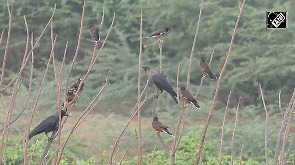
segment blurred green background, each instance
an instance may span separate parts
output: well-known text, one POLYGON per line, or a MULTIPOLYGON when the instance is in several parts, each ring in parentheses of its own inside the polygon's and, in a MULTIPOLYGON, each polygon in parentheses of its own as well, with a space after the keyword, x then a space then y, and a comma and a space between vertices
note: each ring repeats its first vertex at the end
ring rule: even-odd
MULTIPOLYGON (((163 37, 163 72, 176 91, 176 79, 178 62, 181 64, 180 75, 180 85, 185 85, 189 58, 196 27, 200 6, 200 1, 188 0, 182 1, 172 0, 168 1, 160 0, 123 0, 95 1, 87 1, 81 44, 76 62, 70 78, 70 85, 86 73, 93 49, 93 42, 88 31, 88 25, 100 23, 103 5, 105 6, 105 17, 101 32, 102 42, 109 28, 114 11, 116 14, 115 23, 104 48, 86 83, 75 108, 72 117, 66 125, 65 131, 69 130, 81 112, 98 92, 105 81, 106 74, 110 70, 111 76, 102 98, 80 129, 74 134, 67 148, 68 155, 73 155, 69 164, 84 164, 96 162, 103 164, 107 163, 108 156, 101 161, 102 156, 107 155, 123 127, 127 123, 137 98, 137 73, 139 45, 139 21, 140 11, 143 11, 143 42, 142 65, 151 67, 159 71, 159 50, 157 40, 144 38, 158 28, 171 27, 172 31, 167 36, 163 37)), ((202 161, 210 164, 210 160, 215 161, 218 153, 222 120, 228 93, 232 91, 229 113, 227 119, 225 134, 224 155, 230 154, 230 141, 233 125, 237 100, 241 96, 240 120, 235 141, 235 156, 238 160, 241 145, 244 143, 243 160, 264 164, 264 129, 265 115, 260 96, 258 84, 263 87, 266 103, 268 107, 270 117, 269 126, 269 157, 273 158, 278 131, 280 124, 281 114, 278 108, 278 94, 281 90, 282 105, 284 110, 293 92, 295 79, 294 73, 295 69, 294 62, 295 15, 291 13, 295 10, 295 1, 289 0, 246 0, 244 9, 232 50, 230 60, 221 82, 220 92, 207 135, 206 146, 212 155, 204 155, 210 157, 202 161), (287 20, 288 29, 266 29, 266 11, 288 11, 287 20)), ((23 16, 27 18, 30 34, 33 33, 36 39, 43 29, 51 15, 55 3, 57 7, 53 22, 53 31, 57 38, 57 43, 55 47, 55 56, 59 67, 63 56, 66 40, 69 43, 65 69, 63 76, 65 78, 75 51, 80 23, 83 2, 75 0, 70 1, 66 0, 26 0, 22 1, 8 1, 9 5, 13 6, 12 29, 8 52, 4 84, 8 83, 16 74, 20 66, 26 43, 26 32, 23 16)), ((223 65, 228 52, 229 43, 239 10, 240 0, 207 0, 204 5, 196 47, 194 51, 190 90, 194 95, 198 89, 202 75, 199 66, 200 58, 205 56, 209 57, 213 49, 214 55, 211 67, 213 72, 218 75, 223 65)), ((18 121, 9 128, 11 133, 8 147, 20 145, 24 130, 28 122, 27 120, 40 84, 51 49, 50 31, 48 28, 34 51, 35 61, 33 89, 29 107, 18 121)), ((216 82, 206 79, 203 84, 197 99, 201 106, 201 110, 195 110, 193 106, 185 124, 185 140, 194 139, 192 143, 199 143, 204 124, 206 120, 215 90, 216 82)), ((46 116, 51 114, 57 109, 57 103, 53 69, 51 65, 47 75, 46 80, 33 122, 33 127, 46 116)), ((147 101, 142 109, 144 156, 149 157, 156 143, 158 150, 163 150, 151 127, 151 117, 152 100, 156 87, 151 83, 148 88, 148 94, 147 101)), ((174 131, 180 111, 166 92, 159 97, 156 109, 161 121, 174 131)), ((133 164, 133 158, 136 154, 136 137, 137 121, 135 120, 124 136, 120 148, 119 155, 129 148, 125 160, 133 164)), ((22 110, 28 89, 28 79, 24 79, 18 93, 16 102, 13 109, 12 118, 22 110)), ((7 35, 8 20, 6 3, 0 3, 0 28, 4 30, 4 37, 0 49, 0 53, 4 54, 7 35)), ((177 158, 176 164, 186 164, 185 160, 190 159, 194 161, 198 146, 188 152, 194 155, 182 160, 177 158)), ((5 118, 6 112, 5 103, 1 100, 0 104, 1 126, 5 118)), ((8 101, 13 88, 9 88, 2 93, 4 100, 8 101)), ((142 69, 141 80, 141 90, 144 86, 147 76, 142 69)), ((162 135, 166 142, 170 144, 172 140, 170 136, 162 135)), ((9 155, 17 155, 13 149, 9 155)), ((10 158, 11 163, 19 158, 10 158)), ((61 88, 65 89, 65 79, 61 88)), ((38 137, 47 140, 44 135, 38 137)), ((2 65, 3 54, 0 59, 2 65)))

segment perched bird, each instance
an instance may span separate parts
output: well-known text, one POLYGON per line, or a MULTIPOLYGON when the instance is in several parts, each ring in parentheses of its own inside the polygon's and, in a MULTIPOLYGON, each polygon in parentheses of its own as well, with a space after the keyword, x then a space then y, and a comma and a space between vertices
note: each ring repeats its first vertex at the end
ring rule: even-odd
POLYGON ((216 80, 217 79, 215 75, 214 75, 206 62, 207 58, 208 57, 203 57, 202 59, 201 57, 200 66, 201 70, 203 71, 203 75, 202 79, 205 79, 208 74, 209 76, 212 80, 216 80))
POLYGON ((69 106, 73 106, 71 105, 75 103, 74 99, 76 95, 75 90, 72 90, 72 89, 68 91, 67 94, 66 101, 67 101, 69 106))
POLYGON ((152 124, 153 129, 157 132, 156 133, 164 132, 170 135, 171 136, 172 136, 174 135, 170 132, 169 132, 168 128, 170 128, 164 125, 159 121, 158 122, 158 117, 156 116, 154 116, 152 124))
MULTIPOLYGON (((71 89, 77 91, 80 84, 82 80, 83 79, 79 78, 78 81, 71 86, 71 89)), ((83 89, 84 83, 83 82, 80 89, 82 92, 83 89)))
MULTIPOLYGON (((43 132, 45 132, 45 133, 49 140, 50 139, 48 135, 48 133, 56 130, 56 131, 58 130, 59 118, 58 112, 57 112, 53 115, 48 117, 40 123, 37 127, 33 129, 29 135, 29 139, 30 139, 34 136, 39 134, 43 132)), ((65 110, 61 110, 61 117, 65 116, 69 116, 65 110)))
POLYGON ((163 90, 167 91, 176 103, 178 104, 178 102, 176 98, 177 96, 176 92, 174 91, 171 85, 167 80, 165 76, 160 73, 157 72, 153 70, 149 67, 142 67, 147 73, 150 79, 152 79, 154 83, 158 88, 161 92, 157 97, 163 92, 163 90))
POLYGON ((89 27, 89 32, 92 37, 94 40, 95 41, 94 46, 98 46, 98 42, 100 39, 100 30, 98 26, 94 24, 91 24, 89 27))
POLYGON ((160 43, 164 42, 161 40, 160 39, 161 37, 165 35, 165 34, 171 30, 171 28, 167 27, 163 29, 158 29, 150 35, 145 38, 151 38, 151 37, 159 40, 157 41, 160 43))
POLYGON ((181 87, 181 94, 184 99, 186 102, 184 106, 185 107, 192 102, 198 110, 200 107, 197 102, 196 100, 189 91, 184 88, 186 87, 181 87))

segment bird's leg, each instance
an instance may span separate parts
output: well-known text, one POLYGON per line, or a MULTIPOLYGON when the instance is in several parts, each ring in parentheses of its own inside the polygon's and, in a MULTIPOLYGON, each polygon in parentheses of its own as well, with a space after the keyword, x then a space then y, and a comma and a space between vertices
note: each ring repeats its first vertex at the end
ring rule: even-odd
POLYGON ((50 137, 49 138, 48 134, 49 133, 45 133, 48 139, 48 141, 53 141, 55 139, 50 137))
MULTIPOLYGON (((158 94, 157 95, 157 99, 163 92, 164 91, 160 89, 161 92, 158 94)), ((157 91, 157 93, 158 93, 158 92, 157 91)))
POLYGON ((157 134, 161 133, 159 132, 161 131, 156 131, 157 134))

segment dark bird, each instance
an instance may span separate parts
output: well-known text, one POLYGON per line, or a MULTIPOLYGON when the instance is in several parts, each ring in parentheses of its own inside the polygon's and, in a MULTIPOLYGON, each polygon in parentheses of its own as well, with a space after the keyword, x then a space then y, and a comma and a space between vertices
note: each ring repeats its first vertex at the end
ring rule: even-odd
MULTIPOLYGON (((79 78, 78 81, 71 86, 71 89, 77 91, 80 84, 82 80, 83 79, 79 78)), ((84 83, 83 82, 80 89, 82 92, 83 89, 84 83)))
POLYGON ((171 136, 172 136, 174 135, 170 132, 169 132, 168 128, 170 128, 164 125, 159 121, 158 122, 158 117, 156 116, 154 116, 152 124, 153 129, 157 132, 156 133, 164 132, 170 135, 171 136))
POLYGON ((89 32, 92 37, 93 38, 95 42, 94 45, 97 46, 98 44, 99 39, 100 41, 100 30, 98 26, 94 24, 91 24, 89 27, 89 32))
POLYGON ((186 103, 184 104, 184 108, 185 107, 191 103, 192 102, 198 110, 200 107, 197 102, 196 100, 189 91, 184 88, 186 87, 181 87, 181 94, 184 99, 186 103))
POLYGON ((206 62, 207 58, 208 57, 203 57, 202 59, 201 57, 200 66, 201 70, 203 71, 203 75, 202 79, 205 79, 208 74, 209 76, 212 80, 216 80, 217 79, 216 77, 212 72, 210 68, 206 62))
POLYGON ((147 37, 145 38, 153 38, 158 39, 158 42, 160 43, 164 42, 163 41, 159 39, 166 34, 171 30, 173 30, 171 28, 167 27, 163 29, 158 29, 150 35, 147 37))
MULTIPOLYGON (((50 139, 48 135, 48 133, 56 130, 57 132, 59 123, 59 116, 57 111, 54 115, 48 117, 40 123, 37 127, 33 129, 29 135, 29 139, 30 139, 34 136, 39 134, 45 132, 45 133, 49 140, 50 139)), ((69 116, 65 110, 61 110, 61 117, 65 116, 69 116)))
POLYGON ((150 79, 152 79, 154 83, 158 88, 161 92, 157 97, 163 92, 163 90, 167 91, 176 103, 178 104, 178 102, 176 98, 177 96, 176 92, 174 91, 171 85, 167 80, 165 76, 160 73, 157 72, 153 70, 149 67, 142 67, 147 73, 150 79))

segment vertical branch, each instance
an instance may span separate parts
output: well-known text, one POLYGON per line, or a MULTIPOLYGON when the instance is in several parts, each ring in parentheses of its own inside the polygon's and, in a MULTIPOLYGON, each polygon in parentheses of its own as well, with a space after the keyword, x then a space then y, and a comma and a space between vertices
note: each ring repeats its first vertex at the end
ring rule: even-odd
POLYGON ((281 105, 281 91, 280 89, 278 96, 278 103, 279 109, 281 116, 282 120, 283 118, 283 113, 281 105))
POLYGON ((49 20, 43 30, 39 36, 30 52, 29 52, 27 57, 25 59, 21 65, 21 66, 18 73, 17 74, 5 87, 1 88, 1 85, 0 88, 0 92, 6 90, 20 75, 25 67, 28 60, 30 56, 30 55, 36 46, 39 42, 39 41, 43 35, 49 24, 52 20, 55 13, 56 7, 56 6, 55 4, 51 18, 49 20))
MULTIPOLYGON (((138 113, 138 134, 137 157, 137 165, 140 165, 142 161, 142 136, 141 119, 141 113, 140 108, 138 103, 137 107, 138 113)), ((139 45, 139 49, 138 66, 138 81, 137 85, 138 89, 138 94, 137 98, 139 101, 140 104, 140 86, 141 80, 140 82, 141 72, 141 65, 142 47, 142 10, 140 13, 140 30, 139 41, 140 41, 139 45)))
POLYGON ((268 131, 268 113, 265 102, 263 93, 261 85, 259 83, 259 86, 261 97, 263 104, 265 112, 265 123, 266 121, 265 126, 265 157, 266 165, 268 165, 268 160, 267 147, 268 131))
POLYGON ((86 0, 83 0, 83 4, 81 16, 80 26, 79 33, 78 37, 77 44, 74 56, 70 67, 67 74, 66 83, 66 88, 68 85, 68 83, 70 75, 75 63, 77 55, 78 55, 78 53, 80 45, 81 38, 83 29, 83 25, 85 12, 86 4, 86 0))
POLYGON ((43 152, 40 160, 39 165, 43 165, 44 163, 45 158, 48 154, 48 152, 53 141, 54 140, 50 140, 53 139, 55 139, 57 132, 58 131, 54 130, 51 135, 50 139, 49 141, 48 139, 48 142, 43 152))
POLYGON ((231 165, 233 165, 234 149, 234 142, 235 134, 239 118, 238 117, 239 108, 240 104, 241 97, 239 97, 238 104, 236 110, 235 121, 233 130, 232 134, 231 143, 231 165))
POLYGON ((240 20, 244 5, 245 1, 246 0, 243 0, 243 2, 239 12, 238 16, 233 32, 231 39, 231 42, 230 42, 228 54, 225 61, 221 71, 217 82, 215 94, 213 99, 212 103, 208 116, 205 127, 204 132, 203 132, 199 148, 195 163, 195 165, 197 165, 200 159, 202 153, 205 140, 207 131, 212 114, 214 110, 215 105, 217 98, 220 86, 220 83, 222 79, 223 74, 228 63, 231 53, 231 51, 233 43, 235 37, 236 31, 238 27, 239 21, 240 20))
POLYGON ((161 137, 162 136, 158 133, 157 132, 157 137, 158 137, 162 145, 164 150, 166 151, 169 156, 170 154, 170 152, 168 148, 165 143, 161 137))
POLYGON ((291 128, 293 115, 294 109, 294 105, 295 101, 294 99, 292 105, 290 109, 288 122, 285 124, 287 124, 285 130, 283 140, 281 151, 280 158, 281 163, 279 164, 284 164, 284 160, 285 148, 289 138, 290 128, 291 128))
POLYGON ((159 50, 160 52, 159 59, 160 57, 159 62, 160 60, 159 65, 159 72, 162 73, 163 73, 162 70, 162 43, 159 43, 159 50))
POLYGON ((222 126, 220 138, 220 142, 219 157, 219 163, 217 164, 221 165, 222 160, 222 156, 223 140, 224 129, 226 118, 227 112, 229 104, 231 94, 231 90, 228 95, 226 106, 224 113, 222 126))
POLYGON ((124 159, 126 155, 129 150, 129 148, 127 148, 125 152, 121 158, 120 161, 119 165, 122 165, 123 159, 124 159))
MULTIPOLYGON (((109 160, 109 164, 112 165, 114 164, 114 153, 116 149, 119 145, 121 141, 121 139, 126 130, 130 124, 132 120, 136 115, 139 109, 135 108, 138 106, 139 103, 140 105, 139 100, 136 101, 138 102, 136 102, 134 107, 133 110, 134 111, 130 118, 128 122, 125 126, 116 140, 112 150, 111 153, 111 155, 109 160)), ((146 90, 148 85, 149 80, 148 78, 145 86, 142 92, 141 93, 140 98, 141 98, 143 94, 146 90)))
POLYGON ((295 98, 295 91, 294 89, 293 94, 287 108, 285 112, 282 120, 281 123, 280 129, 278 134, 276 146, 274 160, 274 164, 277 165, 277 164, 279 153, 281 146, 281 142, 282 134, 286 128, 286 120, 292 106, 293 102, 295 98))
POLYGON ((7 37, 5 49, 4 54, 2 65, 2 70, 0 82, 0 88, 1 88, 3 80, 4 80, 4 73, 6 64, 6 60, 8 49, 10 38, 11 28, 12 12, 10 9, 8 2, 8 0, 5 2, 7 2, 7 6, 8 18, 8 26, 7 37))
POLYGON ((27 160, 28 144, 28 137, 30 130, 30 129, 32 122, 33 117, 39 100, 43 87, 45 80, 46 75, 49 68, 50 63, 52 59, 52 55, 50 54, 49 60, 48 60, 46 68, 44 72, 42 80, 40 86, 35 102, 32 109, 31 116, 29 120, 29 122, 25 136, 25 140, 24 153, 24 160, 23 164, 25 165, 27 164, 27 160))
POLYGON ((201 0, 200 9, 198 19, 196 26, 196 30, 194 38, 192 47, 189 60, 189 63, 187 75, 187 83, 186 87, 188 88, 190 81, 190 75, 192 63, 193 54, 195 47, 197 37, 199 29, 199 27, 201 19, 202 12, 204 4, 204 0, 201 0))
MULTIPOLYGON (((11 115, 12 107, 15 101, 17 90, 18 92, 18 86, 19 78, 17 78, 15 82, 14 87, 12 91, 11 98, 8 106, 6 110, 6 118, 4 124, 4 128, 2 134, 1 144, 0 151, 0 165, 2 162, 2 157, 4 157, 3 149, 5 142, 5 141, 7 134, 9 128, 8 127, 9 120, 11 115)), ((6 164, 5 161, 4 164, 6 164)))
POLYGON ((240 159, 239 164, 242 165, 242 157, 243 149, 243 145, 242 143, 240 155, 240 159))

